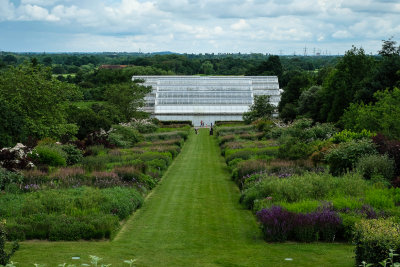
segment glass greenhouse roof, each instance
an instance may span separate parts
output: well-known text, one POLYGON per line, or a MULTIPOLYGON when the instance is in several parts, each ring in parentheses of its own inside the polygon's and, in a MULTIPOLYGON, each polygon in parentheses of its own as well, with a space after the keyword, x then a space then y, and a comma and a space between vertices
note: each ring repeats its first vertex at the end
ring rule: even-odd
POLYGON ((144 81, 143 85, 152 87, 152 91, 145 97, 146 105, 143 110, 151 113, 156 116, 177 115, 220 115, 224 116, 235 115, 240 116, 248 110, 253 101, 255 95, 271 95, 270 101, 273 105, 277 106, 280 100, 280 92, 278 80, 277 76, 133 76, 132 80, 140 79, 144 81))

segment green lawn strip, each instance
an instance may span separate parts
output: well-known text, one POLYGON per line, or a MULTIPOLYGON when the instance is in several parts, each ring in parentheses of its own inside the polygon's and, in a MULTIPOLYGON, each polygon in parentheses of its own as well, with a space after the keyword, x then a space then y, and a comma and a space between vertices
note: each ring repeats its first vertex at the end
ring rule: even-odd
POLYGON ((124 266, 123 260, 137 258, 137 266, 353 266, 353 246, 346 244, 313 243, 309 244, 296 243, 270 244, 263 241, 254 216, 238 203, 239 192, 236 186, 230 179, 229 174, 214 137, 209 136, 207 129, 201 129, 199 135, 191 134, 181 152, 165 174, 160 184, 148 197, 143 206, 128 220, 114 240, 110 242, 23 242, 20 249, 12 260, 20 263, 19 266, 29 266, 33 263, 47 263, 47 266, 55 266, 64 262, 73 263, 70 257, 79 256, 85 260, 75 260, 76 264, 89 262, 88 255, 96 255, 102 258, 104 263, 110 263, 114 266, 124 266), (287 262, 285 258, 293 258, 287 262))

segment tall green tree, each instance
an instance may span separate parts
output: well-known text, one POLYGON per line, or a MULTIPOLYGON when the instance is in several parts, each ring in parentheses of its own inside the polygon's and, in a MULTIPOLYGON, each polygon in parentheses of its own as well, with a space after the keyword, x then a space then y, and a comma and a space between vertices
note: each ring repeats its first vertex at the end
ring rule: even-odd
POLYGON ((324 121, 333 122, 337 122, 343 114, 344 110, 353 102, 357 99, 357 94, 364 89, 366 78, 370 76, 375 66, 375 62, 371 56, 366 55, 362 48, 357 48, 353 46, 351 50, 347 51, 343 58, 338 63, 335 68, 326 79, 323 85, 323 105, 321 111, 321 119, 324 121))
POLYGON ((134 116, 138 109, 144 105, 144 96, 152 90, 148 87, 143 86, 137 83, 141 81, 135 81, 133 82, 124 83, 109 85, 105 92, 105 98, 108 103, 116 107, 123 116, 125 121, 129 121, 134 116))
MULTIPOLYGON (((20 137, 29 136, 39 139, 46 137, 58 138, 74 135, 77 131, 77 125, 67 123, 65 108, 67 103, 72 99, 82 97, 75 86, 61 82, 53 78, 50 68, 45 68, 39 65, 35 66, 27 63, 18 67, 12 67, 6 71, 0 74, 0 98, 14 114, 18 114, 19 118, 24 121, 24 132, 22 133, 17 128, 12 129, 19 132, 20 137)), ((18 128, 21 126, 14 125, 18 128)))
POLYGON ((360 131, 364 129, 374 132, 379 132, 391 138, 398 139, 400 140, 400 89, 394 87, 393 91, 386 90, 377 92, 373 95, 376 99, 376 103, 364 104, 352 103, 345 112, 340 122, 344 128, 356 131, 360 131))
POLYGON ((285 121, 291 121, 295 119, 298 114, 297 110, 299 98, 302 92, 308 88, 311 84, 311 81, 307 73, 303 72, 296 72, 295 76, 292 77, 285 88, 281 96, 281 100, 278 106, 279 114, 280 118, 281 118, 285 121))
POLYGON ((246 123, 250 123, 258 119, 265 118, 267 119, 271 117, 276 108, 270 102, 270 96, 266 95, 260 95, 254 97, 254 102, 250 107, 249 111, 244 113, 243 115, 243 119, 246 123))

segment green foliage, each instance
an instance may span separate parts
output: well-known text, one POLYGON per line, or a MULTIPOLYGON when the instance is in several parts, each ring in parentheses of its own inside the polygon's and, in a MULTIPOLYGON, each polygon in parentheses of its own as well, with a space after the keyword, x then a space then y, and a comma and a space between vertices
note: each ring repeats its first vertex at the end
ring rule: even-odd
POLYGON ((355 131, 360 131, 364 129, 374 132, 379 132, 391 138, 400 139, 400 120, 399 122, 400 114, 400 88, 395 88, 391 91, 387 90, 383 91, 379 91, 374 94, 376 101, 374 104, 367 104, 369 105, 355 103, 351 104, 342 117, 341 122, 345 128, 355 131))
POLYGON ((391 248, 398 253, 400 252, 400 225, 396 223, 391 219, 375 219, 371 220, 362 220, 355 225, 355 230, 354 241, 356 245, 355 253, 356 263, 358 265, 364 261, 369 263, 376 264, 387 259, 387 253, 391 248))
POLYGON ((306 173, 302 175, 295 175, 289 178, 284 179, 272 176, 265 176, 260 182, 256 183, 251 187, 242 192, 241 201, 243 203, 250 209, 256 199, 262 199, 268 197, 272 197, 273 201, 282 201, 290 203, 309 199, 316 200, 323 200, 336 195, 359 196, 364 192, 367 187, 367 182, 362 179, 362 177, 356 174, 348 174, 340 178, 334 177, 328 174, 306 173))
POLYGON ((110 236, 119 226, 119 220, 125 219, 143 203, 143 198, 139 192, 133 188, 121 187, 117 187, 102 189, 95 189, 87 187, 76 188, 78 189, 56 190, 47 190, 39 191, 27 194, 20 194, 0 199, 0 204, 3 210, 2 214, 9 214, 7 227, 9 234, 9 238, 29 239, 70 240, 111 238, 110 236))
POLYGON ((24 117, 21 113, 14 109, 5 101, 0 98, 0 147, 10 147, 19 142, 26 139, 26 134, 28 133, 25 128, 25 121, 24 117))
POLYGON ((369 131, 364 129, 359 132, 354 132, 350 130, 346 129, 345 129, 340 132, 334 134, 330 140, 334 143, 339 144, 337 143, 347 142, 351 140, 370 139, 375 135, 369 131))
POLYGON ((301 142, 298 138, 292 137, 287 137, 283 138, 283 137, 279 139, 280 147, 279 145, 278 157, 284 159, 296 160, 299 159, 305 159, 309 157, 314 151, 313 150, 313 146, 304 142, 301 142))
POLYGON ((54 144, 55 145, 40 145, 38 146, 31 152, 30 157, 37 161, 41 164, 43 164, 56 167, 61 166, 66 166, 67 164, 67 153, 63 151, 62 147, 63 146, 54 144))
POLYGON ((132 127, 119 125, 114 125, 110 133, 109 134, 108 139, 111 144, 113 144, 118 147, 128 148, 133 146, 134 144, 139 142, 142 141, 142 136, 137 130, 132 127))
POLYGON ((287 122, 287 121, 291 121, 295 119, 297 115, 297 110, 298 100, 303 90, 311 85, 309 76, 305 72, 303 73, 296 72, 285 87, 284 86, 284 91, 281 96, 281 100, 278 106, 279 114, 280 118, 287 122))
POLYGON ((12 172, 7 170, 0 167, 0 190, 4 190, 8 185, 13 184, 18 184, 22 183, 23 179, 24 179, 23 175, 17 172, 12 172))
POLYGON ((13 243, 12 248, 10 252, 7 252, 5 247, 6 247, 7 234, 6 231, 6 222, 4 221, 0 221, 0 264, 1 266, 6 265, 10 262, 9 261, 12 256, 19 248, 19 244, 17 243, 13 243))
POLYGON ((149 93, 150 89, 146 87, 139 85, 136 83, 130 82, 126 83, 115 84, 108 86, 105 92, 105 99, 111 104, 117 108, 124 117, 124 121, 129 121, 133 117, 136 112, 138 107, 140 107, 144 104, 143 99, 146 94, 149 93))
POLYGON ((339 175, 344 173, 347 171, 352 170, 354 166, 357 162, 360 157, 366 155, 376 154, 377 152, 373 143, 369 140, 353 140, 348 142, 339 144, 338 146, 333 148, 326 154, 325 159, 328 164, 330 168, 330 172, 334 175, 339 175))
POLYGON ((79 108, 73 105, 70 105, 67 110, 68 116, 68 121, 76 124, 79 128, 76 136, 80 139, 86 138, 89 134, 100 131, 100 129, 109 130, 111 126, 112 121, 108 117, 103 114, 100 114, 100 112, 96 112, 89 108, 79 108))
POLYGON ((361 173, 362 176, 366 179, 370 179, 377 176, 381 176, 388 181, 392 181, 394 174, 394 161, 386 155, 379 155, 373 154, 371 155, 366 155, 361 157, 356 164, 356 170, 361 173))
POLYGON ((256 95, 258 96, 254 96, 254 102, 250 107, 249 111, 244 113, 243 116, 243 120, 248 124, 258 119, 265 118, 263 119, 268 118, 267 119, 271 117, 275 109, 275 108, 270 102, 270 96, 266 95, 256 95))
POLYGON ((358 49, 354 47, 343 56, 336 66, 335 70, 331 72, 329 76, 326 79, 323 85, 323 89, 321 93, 323 101, 320 113, 321 113, 320 117, 322 121, 334 122, 338 121, 343 114, 344 110, 353 102, 357 100, 361 101, 363 97, 359 93, 363 88, 365 80, 367 77, 371 76, 374 66, 374 62, 373 58, 365 54, 364 50, 362 48, 358 49))
POLYGON ((81 162, 81 161, 83 157, 82 151, 73 145, 69 144, 65 145, 64 144, 61 148, 66 154, 67 157, 66 160, 67 165, 73 165, 81 162))
POLYGON ((13 118, 24 122, 24 129, 17 125, 13 126, 12 129, 7 128, 9 133, 11 131, 17 133, 21 139, 18 141, 25 141, 24 137, 31 136, 40 139, 44 137, 52 137, 57 139, 64 138, 69 138, 75 134, 78 130, 76 125, 68 123, 66 117, 65 104, 74 99, 78 99, 81 97, 78 91, 74 86, 60 82, 52 77, 50 70, 42 67, 25 64, 15 68, 9 68, 7 71, 0 73, 0 99, 7 103, 8 107, 16 113, 14 115, 10 114, 13 118))

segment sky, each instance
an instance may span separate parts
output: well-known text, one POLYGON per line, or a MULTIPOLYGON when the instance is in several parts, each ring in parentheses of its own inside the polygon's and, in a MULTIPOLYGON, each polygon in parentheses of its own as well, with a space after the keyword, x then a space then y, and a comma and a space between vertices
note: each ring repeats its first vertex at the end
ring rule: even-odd
POLYGON ((180 53, 258 53, 281 55, 313 55, 317 53, 332 55, 343 54, 353 46, 361 47, 369 54, 377 54, 383 41, 392 37, 396 41, 400 41, 400 0, 170 0, 0 0, 0 51, 19 52, 151 52, 170 51, 180 53))

